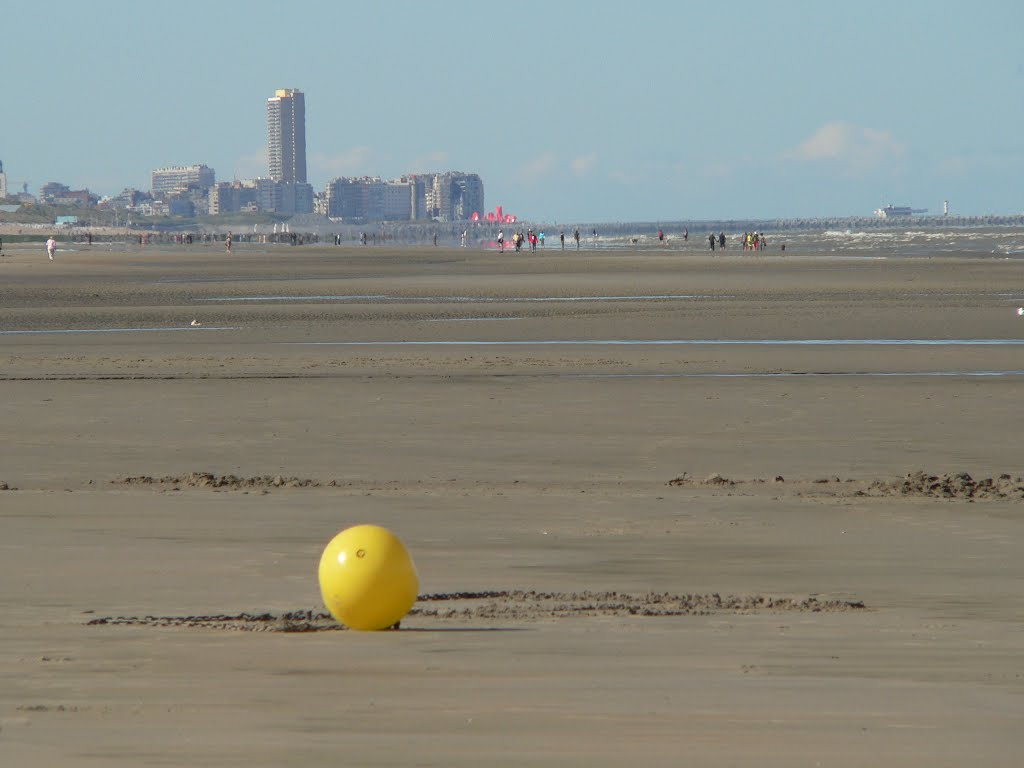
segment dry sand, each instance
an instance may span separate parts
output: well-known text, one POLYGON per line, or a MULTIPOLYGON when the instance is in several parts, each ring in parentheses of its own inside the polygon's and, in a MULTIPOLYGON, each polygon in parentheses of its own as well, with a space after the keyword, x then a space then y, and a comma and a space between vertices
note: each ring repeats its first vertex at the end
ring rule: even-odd
POLYGON ((2 766, 279 765, 594 766, 1017 766, 1024 751, 1024 544, 1021 375, 975 376, 971 372, 1024 371, 1024 346, 962 345, 543 344, 561 340, 1024 339, 1024 262, 965 259, 870 260, 845 258, 590 252, 515 257, 447 249, 238 248, 230 258, 219 248, 62 251, 54 263, 29 245, 5 247, 0 273, 0 760, 2 766), (389 526, 406 541, 420 570, 422 598, 396 633, 343 632, 322 616, 315 571, 321 549, 337 531, 363 521, 389 526), (409 341, 532 342, 513 345, 400 345, 409 341))

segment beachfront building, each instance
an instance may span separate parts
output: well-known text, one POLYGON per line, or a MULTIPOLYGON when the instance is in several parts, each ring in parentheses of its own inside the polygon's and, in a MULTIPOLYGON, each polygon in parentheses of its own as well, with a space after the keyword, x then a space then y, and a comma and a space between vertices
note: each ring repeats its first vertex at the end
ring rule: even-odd
POLYGON ((257 210, 257 187, 254 181, 244 182, 220 182, 210 188, 208 196, 208 209, 210 215, 217 215, 257 210))
POLYGON ((269 178, 261 177, 256 179, 217 184, 209 190, 207 207, 210 215, 218 215, 245 211, 250 212, 290 214, 309 213, 313 211, 314 193, 312 186, 307 183, 279 182, 269 178))
POLYGON ((376 177, 351 178, 341 177, 333 180, 328 184, 325 195, 326 199, 327 215, 332 218, 351 221, 407 221, 411 219, 412 205, 412 183, 406 179, 386 181, 376 177))
POLYGON ((257 210, 261 212, 289 214, 313 212, 313 200, 314 194, 312 186, 307 183, 289 182, 283 182, 261 177, 253 180, 256 190, 256 200, 257 210))
POLYGON ((100 202, 99 207, 112 210, 134 210, 145 201, 152 201, 152 196, 147 192, 131 188, 124 188, 120 194, 106 199, 100 202))
POLYGON ((314 192, 313 209, 313 213, 319 216, 327 217, 328 213, 328 204, 326 192, 314 192))
POLYGON ((157 198, 184 192, 192 188, 206 191, 215 185, 215 171, 204 164, 184 166, 173 166, 154 169, 151 173, 151 194, 157 198))
POLYGON ((72 190, 66 185, 56 182, 48 182, 41 187, 39 193, 40 202, 47 205, 62 206, 73 206, 88 207, 96 205, 99 200, 98 196, 90 193, 88 189, 72 190))
POLYGON ((277 89, 274 97, 267 99, 268 153, 270 178, 280 182, 307 183, 304 92, 294 89, 277 89))
POLYGON ((329 218, 351 221, 366 221, 377 220, 377 215, 373 207, 374 189, 383 182, 378 177, 364 177, 360 178, 338 177, 328 183, 325 191, 329 218))
POLYGON ((447 172, 436 174, 427 174, 424 189, 424 212, 419 218, 431 219, 443 222, 462 221, 471 220, 473 213, 482 213, 484 209, 484 193, 482 181, 478 175, 459 172, 447 172))
POLYGON ((277 195, 273 212, 285 214, 300 214, 314 212, 314 191, 312 185, 304 182, 277 182, 277 195))
POLYGON ((484 206, 483 183, 478 175, 457 172, 408 175, 395 180, 383 180, 378 177, 336 178, 329 183, 325 192, 327 213, 330 218, 351 221, 392 221, 433 220, 446 222, 471 220, 473 213, 483 212, 484 206))

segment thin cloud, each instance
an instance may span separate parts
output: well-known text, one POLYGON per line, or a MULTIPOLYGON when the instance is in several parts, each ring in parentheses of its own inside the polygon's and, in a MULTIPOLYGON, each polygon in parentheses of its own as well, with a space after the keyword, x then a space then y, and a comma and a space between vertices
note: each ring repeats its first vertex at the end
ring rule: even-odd
POLYGON ((810 163, 826 162, 840 165, 853 172, 875 167, 903 159, 906 153, 906 146, 898 142, 889 132, 856 126, 842 121, 834 121, 825 124, 801 144, 783 154, 784 159, 810 163))
POLYGON ((726 161, 711 162, 703 166, 700 173, 706 178, 713 179, 726 179, 731 177, 736 173, 738 168, 744 167, 737 163, 726 161))
POLYGON ((616 169, 608 172, 608 179, 612 181, 624 185, 633 186, 647 182, 647 177, 637 169, 632 168, 630 169, 616 169))
POLYGON ((523 184, 536 183, 552 173, 556 167, 558 159, 554 152, 546 152, 518 167, 512 174, 514 181, 523 184))
MULTIPOLYGON (((265 147, 251 153, 245 154, 237 158, 234 165, 233 174, 234 179, 251 179, 268 176, 269 170, 269 162, 266 148, 265 147)), ((218 173, 218 181, 226 181, 227 179, 220 178, 218 173)))
POLYGON ((423 173, 434 172, 447 167, 449 159, 449 154, 441 149, 428 153, 413 160, 408 170, 412 173, 423 173))
POLYGON ((309 168, 317 174, 329 177, 370 175, 375 172, 379 173, 379 168, 374 167, 374 159, 372 150, 366 146, 356 146, 340 152, 331 154, 325 153, 314 153, 309 158, 309 168))
POLYGON ((1017 173, 1024 162, 1024 155, 1014 152, 997 152, 983 151, 966 155, 955 155, 943 159, 937 166, 937 172, 944 175, 961 176, 978 173, 1004 172, 1017 173))
POLYGON ((971 172, 976 168, 978 164, 976 160, 961 156, 944 158, 938 165, 938 173, 946 175, 965 175, 971 172))
POLYGON ((570 163, 570 168, 573 174, 577 176, 584 176, 588 174, 597 166, 598 158, 595 152, 590 154, 576 157, 570 163))

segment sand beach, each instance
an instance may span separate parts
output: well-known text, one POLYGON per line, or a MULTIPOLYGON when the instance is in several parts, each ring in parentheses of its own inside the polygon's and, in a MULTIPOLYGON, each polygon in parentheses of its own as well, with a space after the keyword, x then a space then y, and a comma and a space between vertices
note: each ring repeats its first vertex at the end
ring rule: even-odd
POLYGON ((0 283, 0 764, 15 766, 483 766, 1017 766, 1024 751, 1024 450, 1024 317, 1024 260, 956 254, 892 258, 885 250, 821 253, 811 245, 757 256, 649 247, 501 255, 470 248, 249 245, 118 247, 69 244, 49 263, 41 243, 5 243, 0 283), (316 576, 319 553, 337 531, 364 521, 389 527, 405 541, 419 570, 421 598, 396 632, 345 631, 323 616, 316 576))

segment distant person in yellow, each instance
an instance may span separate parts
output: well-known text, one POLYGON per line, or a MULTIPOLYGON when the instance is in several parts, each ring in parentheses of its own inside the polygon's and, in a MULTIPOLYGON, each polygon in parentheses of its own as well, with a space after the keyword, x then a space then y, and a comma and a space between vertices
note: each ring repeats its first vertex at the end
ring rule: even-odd
POLYGON ((49 260, 53 260, 57 247, 56 239, 51 235, 46 242, 46 247, 48 255, 49 260))

